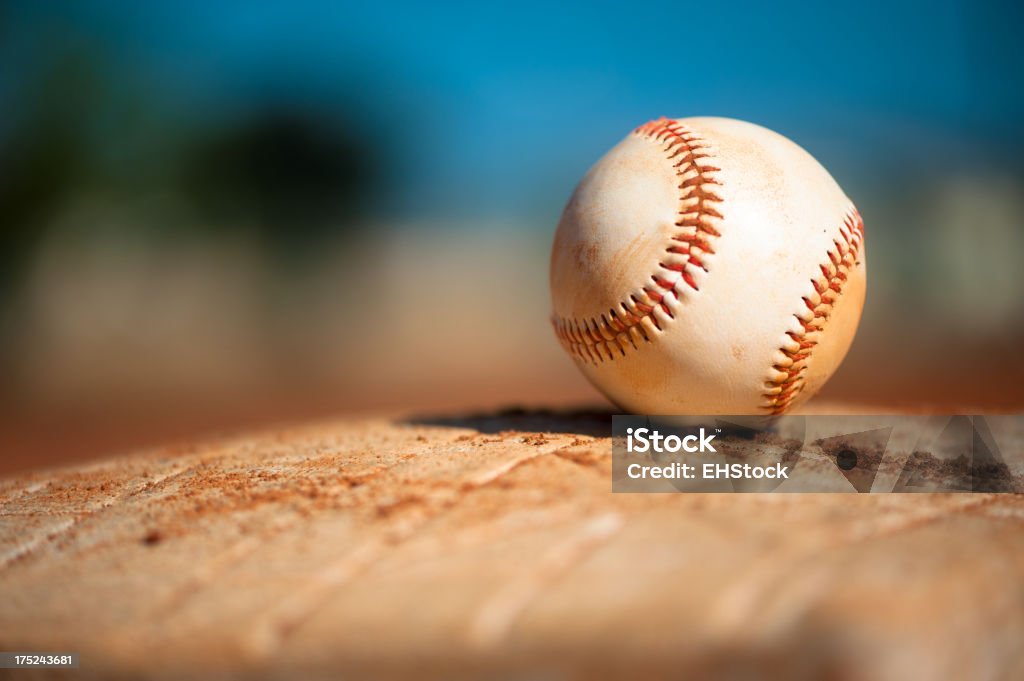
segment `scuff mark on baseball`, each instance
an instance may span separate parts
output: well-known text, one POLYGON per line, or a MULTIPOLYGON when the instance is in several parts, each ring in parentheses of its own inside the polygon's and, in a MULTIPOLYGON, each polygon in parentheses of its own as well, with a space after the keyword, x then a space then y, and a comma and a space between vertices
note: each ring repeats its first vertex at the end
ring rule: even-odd
POLYGON ((591 168, 567 204, 556 231, 551 259, 552 321, 557 337, 589 380, 620 408, 639 414, 779 414, 793 409, 820 389, 846 356, 858 326, 866 290, 863 223, 857 210, 828 172, 812 156, 787 138, 754 124, 723 118, 660 119, 638 127, 591 168))

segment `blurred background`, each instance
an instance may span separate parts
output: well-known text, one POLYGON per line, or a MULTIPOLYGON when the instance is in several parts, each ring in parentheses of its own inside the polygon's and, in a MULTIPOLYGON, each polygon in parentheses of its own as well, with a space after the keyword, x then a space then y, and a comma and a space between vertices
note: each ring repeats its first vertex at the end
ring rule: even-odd
POLYGON ((551 235, 565 200, 588 166, 636 125, 658 116, 722 115, 751 120, 790 136, 827 166, 866 217, 870 283, 865 318, 851 354, 822 397, 879 408, 1013 410, 1024 404, 1024 224, 1024 47, 1024 4, 954 0, 827 3, 820 7, 783 3, 486 3, 204 2, 0 3, 0 473, 261 424, 371 410, 485 409, 503 405, 562 405, 601 401, 562 353, 548 327, 547 262, 551 235))

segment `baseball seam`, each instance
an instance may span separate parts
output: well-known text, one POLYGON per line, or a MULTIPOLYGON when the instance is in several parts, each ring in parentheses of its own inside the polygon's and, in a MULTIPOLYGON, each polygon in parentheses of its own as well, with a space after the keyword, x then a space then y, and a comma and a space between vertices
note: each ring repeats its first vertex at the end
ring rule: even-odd
POLYGON ((706 256, 714 254, 713 241, 720 236, 715 223, 723 218, 717 207, 723 200, 713 189, 722 183, 715 176, 720 169, 710 164, 709 144, 701 137, 678 122, 664 117, 637 127, 635 134, 662 144, 679 182, 680 203, 675 224, 676 229, 655 272, 651 276, 649 282, 642 285, 606 313, 585 319, 551 317, 557 337, 568 353, 580 361, 597 364, 623 356, 630 350, 637 350, 639 343, 650 341, 663 330, 662 325, 675 318, 675 311, 685 290, 699 291, 695 275, 696 268, 708 272, 706 256))
POLYGON ((799 331, 787 331, 789 341, 779 349, 785 357, 773 365, 772 374, 766 382, 764 396, 768 402, 762 407, 774 415, 784 414, 801 392, 805 384, 805 376, 813 350, 817 344, 851 271, 859 264, 859 255, 864 236, 864 224, 859 212, 851 206, 840 228, 840 238, 833 239, 833 247, 827 251, 827 257, 819 266, 822 276, 811 279, 814 292, 802 298, 802 308, 794 314, 801 327, 799 331))

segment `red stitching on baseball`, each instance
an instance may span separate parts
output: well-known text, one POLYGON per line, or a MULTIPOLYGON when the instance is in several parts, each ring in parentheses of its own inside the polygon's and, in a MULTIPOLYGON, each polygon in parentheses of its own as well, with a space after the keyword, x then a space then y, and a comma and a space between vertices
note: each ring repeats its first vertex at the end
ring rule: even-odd
POLYGON ((578 359, 596 364, 625 354, 629 348, 637 351, 639 342, 650 342, 655 333, 663 330, 655 311, 661 310, 668 319, 676 319, 666 299, 680 300, 680 283, 696 292, 698 288, 694 273, 696 268, 708 272, 705 256, 714 254, 711 241, 721 235, 710 220, 723 218, 715 205, 723 200, 713 189, 721 184, 714 175, 720 170, 703 160, 710 158, 706 141, 677 122, 665 117, 639 126, 634 133, 662 144, 679 178, 680 208, 675 225, 679 230, 671 236, 665 252, 671 256, 658 264, 658 269, 647 283, 601 316, 583 320, 553 316, 552 322, 557 337, 567 352, 578 359))
POLYGON ((823 330, 848 278, 848 272, 859 264, 858 258, 864 235, 864 223, 858 211, 852 206, 840 228, 841 240, 833 240, 834 248, 828 251, 826 262, 820 265, 822 277, 811 282, 820 300, 816 303, 804 296, 803 302, 808 311, 795 314, 802 331, 786 333, 798 346, 796 350, 780 349, 787 359, 773 365, 773 369, 782 374, 778 378, 766 381, 764 395, 769 401, 764 407, 773 415, 779 415, 785 412, 803 389, 805 372, 814 348, 818 343, 818 336, 823 330))

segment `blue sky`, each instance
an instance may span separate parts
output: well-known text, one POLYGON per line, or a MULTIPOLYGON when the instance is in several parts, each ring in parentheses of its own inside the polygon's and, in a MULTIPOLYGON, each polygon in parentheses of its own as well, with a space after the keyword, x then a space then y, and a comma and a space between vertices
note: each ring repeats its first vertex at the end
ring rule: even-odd
POLYGON ((1018 33, 1024 26, 1024 8, 1015 2, 847 2, 843 3, 677 2, 614 3, 210 2, 186 0, 172 3, 68 3, 59 8, 30 2, 17 7, 7 63, 28 64, 39 58, 37 34, 65 24, 103 46, 121 67, 187 115, 226 118, 243 114, 254 101, 280 97, 328 110, 343 105, 395 143, 385 153, 401 156, 402 188, 394 193, 394 212, 454 219, 479 215, 529 219, 563 200, 584 169, 633 126, 658 115, 727 115, 764 124, 798 140, 834 171, 868 183, 880 167, 927 173, 953 154, 974 164, 1014 164, 1024 143, 1024 98, 1020 82, 1024 64, 1018 33))

